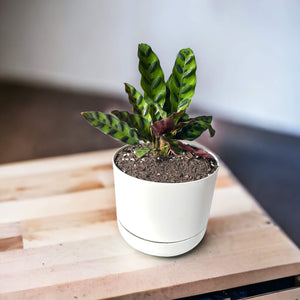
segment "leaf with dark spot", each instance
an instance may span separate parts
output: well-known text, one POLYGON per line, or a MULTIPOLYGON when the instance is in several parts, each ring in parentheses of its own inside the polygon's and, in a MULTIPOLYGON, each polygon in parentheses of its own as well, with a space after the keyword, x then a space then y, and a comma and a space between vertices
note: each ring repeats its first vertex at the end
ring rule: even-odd
POLYGON ((182 67, 178 64, 175 65, 175 66, 179 74, 182 74, 183 72, 182 67))
POLYGON ((149 106, 148 104, 142 95, 131 85, 127 83, 125 83, 125 90, 128 95, 130 104, 132 105, 134 113, 141 115, 146 119, 149 121, 152 121, 151 115, 149 113, 149 106))
POLYGON ((210 135, 213 136, 215 132, 211 125, 212 117, 208 116, 201 116, 199 117, 193 118, 188 120, 185 126, 181 128, 181 130, 176 134, 175 138, 181 140, 187 140, 191 141, 194 140, 200 136, 204 131, 209 130, 210 135))
POLYGON ((139 142, 138 136, 135 129, 130 128, 127 123, 119 120, 111 115, 105 114, 101 112, 95 111, 90 111, 86 112, 81 112, 82 116, 93 126, 104 133, 111 136, 116 139, 120 140, 128 144, 137 145, 139 142))
POLYGON ((160 65, 160 63, 158 58, 149 45, 145 44, 139 44, 138 50, 139 64, 139 70, 141 74, 141 85, 145 93, 144 96, 146 99, 146 95, 154 101, 155 101, 163 107, 165 101, 166 93, 166 88, 164 80, 164 75, 160 65), (161 97, 157 96, 161 95, 161 97))
POLYGON ((149 69, 149 73, 150 73, 154 72, 158 64, 157 60, 156 62, 155 60, 151 65, 149 69))
POLYGON ((187 48, 180 51, 176 59, 173 69, 172 73, 167 83, 168 88, 170 92, 171 113, 182 110, 185 110, 190 103, 192 98, 194 94, 196 83, 196 64, 194 55, 191 49, 187 48))
POLYGON ((127 123, 128 124, 130 128, 132 128, 136 129, 137 134, 139 138, 140 139, 146 141, 151 141, 152 139, 151 135, 150 128, 151 123, 146 119, 141 116, 136 114, 132 114, 126 111, 119 111, 115 110, 111 112, 114 115, 120 120, 127 123))

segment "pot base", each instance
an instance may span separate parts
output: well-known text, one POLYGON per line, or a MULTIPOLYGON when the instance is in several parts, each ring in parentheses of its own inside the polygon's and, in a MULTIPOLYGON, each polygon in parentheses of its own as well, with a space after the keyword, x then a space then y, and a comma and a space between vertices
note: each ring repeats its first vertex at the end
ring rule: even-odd
POLYGON ((171 257, 180 255, 185 253, 196 247, 203 238, 205 234, 206 228, 199 233, 197 235, 185 240, 176 242, 155 242, 147 240, 140 238, 133 234, 128 231, 118 220, 118 227, 121 234, 125 241, 131 246, 139 251, 148 254, 156 256, 165 257, 171 257))

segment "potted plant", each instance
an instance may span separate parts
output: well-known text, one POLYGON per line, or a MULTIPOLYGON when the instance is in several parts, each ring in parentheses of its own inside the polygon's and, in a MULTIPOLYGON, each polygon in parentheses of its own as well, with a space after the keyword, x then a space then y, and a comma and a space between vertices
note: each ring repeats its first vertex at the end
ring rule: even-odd
POLYGON ((212 116, 189 117, 186 110, 190 103, 194 93, 196 82, 196 66, 195 57, 191 49, 183 49, 179 52, 169 79, 165 82, 163 72, 158 58, 149 45, 141 43, 138 47, 139 69, 141 76, 141 86, 144 91, 144 96, 129 84, 125 82, 125 90, 128 96, 133 112, 113 110, 110 115, 97 111, 90 111, 81 113, 89 123, 104 133, 127 144, 116 152, 113 158, 113 167, 118 225, 120 233, 129 244, 138 250, 152 255, 163 256, 174 256, 182 254, 194 248, 202 239, 205 233, 216 179, 219 166, 217 156, 201 145, 191 142, 200 136, 206 129, 212 137, 215 132, 211 125, 212 116))

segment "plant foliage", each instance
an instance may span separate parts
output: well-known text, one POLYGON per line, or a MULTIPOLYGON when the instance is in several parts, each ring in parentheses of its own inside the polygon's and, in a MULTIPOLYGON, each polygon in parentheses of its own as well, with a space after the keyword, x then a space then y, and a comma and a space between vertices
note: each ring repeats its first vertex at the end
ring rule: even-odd
POLYGON ((139 44, 138 48, 139 66, 139 70, 141 74, 141 86, 144 92, 143 95, 135 89, 132 85, 125 83, 125 90, 128 95, 130 105, 131 104, 133 113, 115 110, 111 112, 113 115, 95 111, 81 112, 85 119, 94 127, 118 140, 131 145, 137 145, 144 141, 143 147, 136 152, 136 156, 142 156, 151 150, 155 152, 159 155, 179 154, 184 150, 192 152, 200 156, 209 157, 209 154, 203 151, 184 144, 179 140, 185 140, 192 141, 199 137, 204 131, 208 130, 211 137, 214 136, 215 132, 211 125, 212 120, 212 116, 202 116, 190 118, 186 111, 191 102, 195 90, 196 82, 196 63, 193 51, 189 48, 180 50, 177 57, 169 79, 165 83, 164 74, 160 65, 160 61, 149 45, 145 44, 139 44))

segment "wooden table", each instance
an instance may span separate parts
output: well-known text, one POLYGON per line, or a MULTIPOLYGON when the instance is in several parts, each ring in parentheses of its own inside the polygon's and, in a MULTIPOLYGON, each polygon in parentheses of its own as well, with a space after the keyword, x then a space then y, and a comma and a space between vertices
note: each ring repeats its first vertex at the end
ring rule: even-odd
MULTIPOLYGON (((232 175, 223 164, 219 174, 206 236, 199 246, 186 255, 174 258, 162 258, 149 256, 135 251, 122 240, 117 228, 116 221, 111 157, 114 150, 108 150, 4 165, 0 166, 0 299, 94 299, 114 297, 133 298, 169 299, 205 293, 300 274, 300 251, 262 210, 255 201, 232 175)), ((296 288, 291 291, 284 291, 293 299, 300 296, 300 289, 296 288)))

